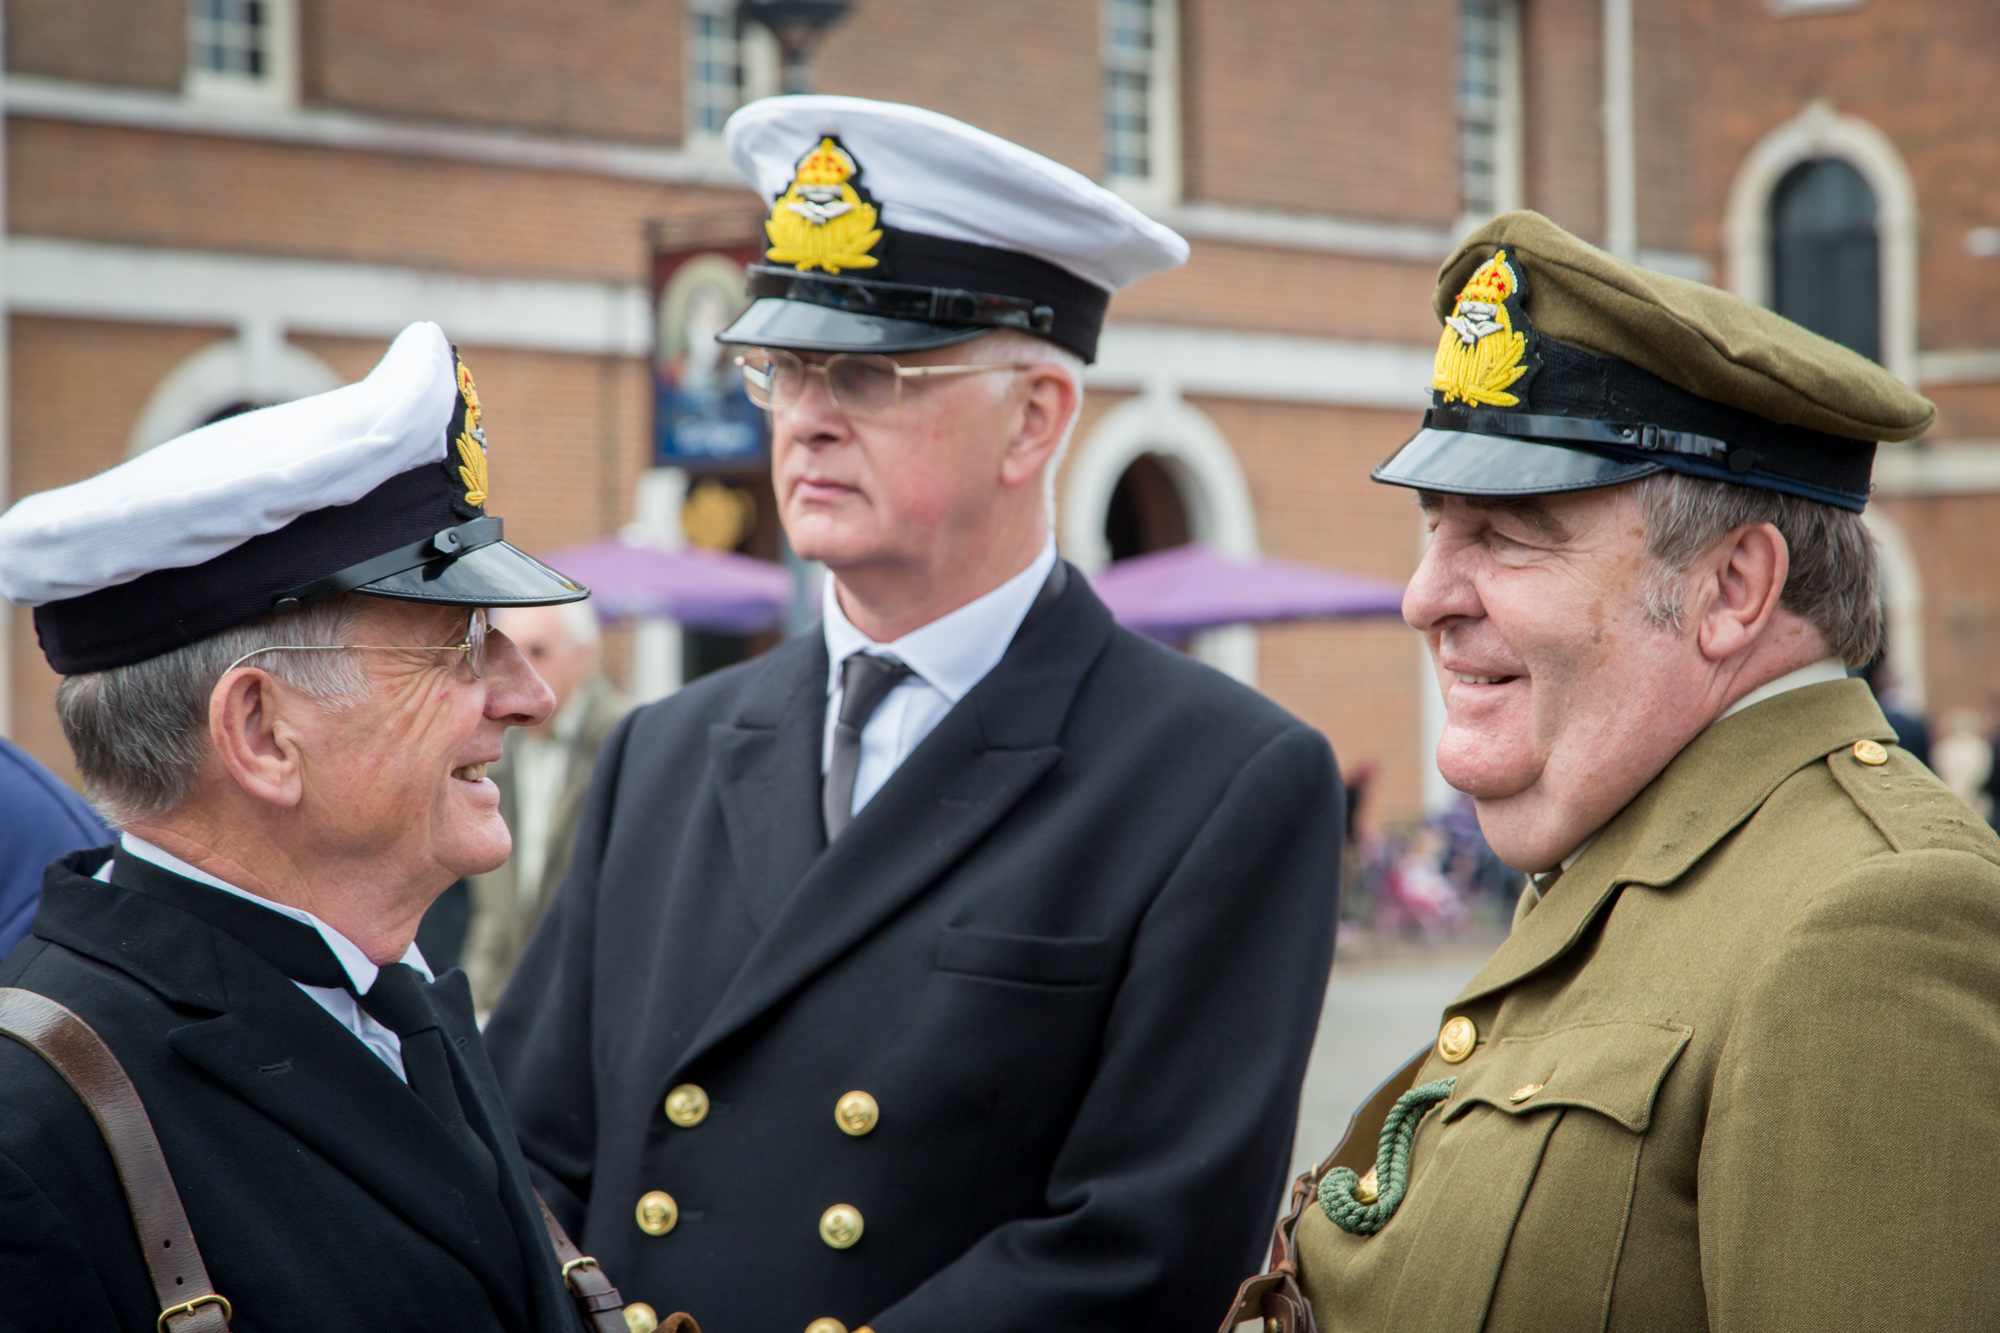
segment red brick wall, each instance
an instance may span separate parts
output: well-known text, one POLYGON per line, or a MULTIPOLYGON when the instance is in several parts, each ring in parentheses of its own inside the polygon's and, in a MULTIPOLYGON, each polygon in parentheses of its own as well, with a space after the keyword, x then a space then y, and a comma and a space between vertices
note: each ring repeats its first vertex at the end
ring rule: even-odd
POLYGON ((1526 204, 1590 240, 1602 240, 1604 224, 1604 141, 1602 129, 1602 33, 1600 0, 1524 0, 1522 42, 1524 144, 1524 189, 1526 204))
POLYGON ((6 6, 6 65, 11 72, 87 82, 169 91, 180 89, 184 70, 184 25, 187 0, 14 0, 6 6))

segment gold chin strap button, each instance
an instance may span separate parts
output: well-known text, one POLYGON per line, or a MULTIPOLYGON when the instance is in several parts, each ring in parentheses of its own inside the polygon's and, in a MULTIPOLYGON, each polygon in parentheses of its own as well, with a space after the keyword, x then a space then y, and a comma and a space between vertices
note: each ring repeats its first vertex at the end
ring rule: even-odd
POLYGON ((880 1115, 879 1106, 875 1098, 865 1091, 855 1090, 843 1095, 836 1104, 836 1121, 842 1132, 855 1137, 865 1136, 877 1126, 880 1115))
POLYGON ((848 1333, 846 1326, 840 1321, 831 1317, 823 1317, 815 1320, 806 1327, 805 1333, 848 1333))
POLYGON ((825 1210, 819 1222, 819 1233, 826 1244, 837 1250, 845 1250, 856 1244, 863 1234, 864 1220, 857 1208, 847 1204, 836 1204, 825 1210))
POLYGON ((655 1333, 658 1327, 658 1320, 656 1312, 651 1306, 641 1302, 630 1302, 625 1305, 622 1312, 628 1329, 632 1333, 655 1333))
POLYGON ((1886 763, 1889 757, 1887 749, 1880 743, 1871 739, 1863 739, 1854 743, 1852 750, 1855 759, 1863 764, 1871 766, 1880 766, 1886 763))
POLYGON ((1516 1104, 1524 1102, 1540 1091, 1545 1085, 1541 1083, 1530 1083, 1519 1088, 1509 1095, 1509 1101, 1516 1104))
POLYGON ((673 1124, 682 1128, 692 1128, 702 1123, 710 1111, 710 1100, 704 1089, 692 1083, 676 1085, 667 1095, 664 1102, 665 1115, 673 1124))
POLYGON ((1436 1046, 1439 1056, 1446 1062, 1452 1064, 1461 1063, 1471 1055, 1477 1043, 1478 1035, 1476 1027, 1470 1019, 1462 1015, 1451 1018, 1441 1029, 1436 1046))
POLYGON ((638 1201, 635 1210, 636 1223, 642 1231, 651 1236, 662 1236, 672 1231, 678 1222, 678 1206, 673 1197, 664 1191, 648 1191, 638 1201))
POLYGON ((1376 1202, 1379 1197, 1379 1186, 1376 1168, 1372 1166, 1357 1182, 1351 1191, 1356 1202, 1366 1205, 1376 1202))

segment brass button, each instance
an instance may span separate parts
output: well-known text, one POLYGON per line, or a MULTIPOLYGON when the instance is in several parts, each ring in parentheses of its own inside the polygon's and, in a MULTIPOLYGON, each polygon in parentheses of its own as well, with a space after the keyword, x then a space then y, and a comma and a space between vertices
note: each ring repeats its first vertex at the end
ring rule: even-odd
POLYGON ((658 1327, 658 1320, 656 1312, 651 1306, 641 1302, 630 1302, 625 1305, 622 1312, 628 1329, 632 1333, 655 1333, 658 1327))
POLYGON ((1509 1095, 1509 1101, 1517 1104, 1525 1101, 1544 1088, 1544 1083, 1530 1083, 1519 1088, 1509 1095))
POLYGON ((849 1333, 845 1325, 840 1321, 831 1317, 823 1317, 815 1320, 806 1327, 805 1333, 849 1333))
POLYGON ((1855 759, 1863 764, 1871 766, 1881 766, 1888 761, 1888 752, 1884 746, 1878 742, 1870 739, 1863 739, 1854 743, 1852 750, 1855 759))
POLYGON ((664 1104, 665 1114, 672 1123, 683 1128, 692 1128, 703 1122, 709 1113, 710 1101, 704 1089, 692 1083, 676 1085, 667 1095, 664 1104))
POLYGON ((838 1250, 845 1250, 856 1244, 863 1234, 864 1221, 858 1209, 848 1204, 835 1204, 824 1212, 819 1222, 819 1234, 827 1245, 838 1250))
POLYGON ((1358 1181, 1351 1191, 1354 1199, 1363 1205, 1375 1203, 1379 1197, 1379 1186, 1376 1168, 1372 1166, 1358 1181))
POLYGON ((641 1197, 635 1209, 637 1224, 647 1235, 662 1236, 673 1230, 678 1221, 678 1206, 673 1197, 665 1192, 656 1190, 648 1192, 641 1197))
POLYGON ((1470 1019, 1460 1015, 1452 1018, 1441 1029, 1436 1048, 1441 1058, 1448 1063, 1457 1064, 1467 1059, 1473 1051, 1478 1037, 1476 1027, 1470 1019))
POLYGON ((878 1103, 868 1092, 856 1090, 843 1095, 837 1103, 835 1114, 838 1127, 848 1135, 858 1137, 868 1134, 877 1126, 880 1114, 878 1103))

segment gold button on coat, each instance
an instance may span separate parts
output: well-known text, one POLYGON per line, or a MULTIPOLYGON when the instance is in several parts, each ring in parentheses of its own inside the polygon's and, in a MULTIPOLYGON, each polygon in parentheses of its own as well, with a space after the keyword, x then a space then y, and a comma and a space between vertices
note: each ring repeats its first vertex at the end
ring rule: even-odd
POLYGON ((835 1112, 837 1125, 846 1134, 857 1137, 870 1133, 878 1124, 880 1113, 877 1101, 866 1091, 856 1090, 843 1095, 837 1103, 835 1112))
POLYGON ((709 1113, 710 1101, 704 1089, 692 1083, 683 1083, 672 1088, 665 1098, 664 1107, 668 1119, 677 1126, 684 1128, 692 1128, 703 1122, 709 1113))
POLYGON ((628 1329, 632 1333, 655 1333, 658 1327, 657 1312, 648 1304, 641 1302, 630 1302, 625 1305, 622 1312, 628 1329))
POLYGON ((1541 1090, 1545 1085, 1541 1083, 1530 1083, 1519 1088, 1509 1095, 1509 1101, 1517 1104, 1525 1101, 1541 1090))
POLYGON ((824 1212, 819 1223, 819 1233, 826 1244, 838 1250, 850 1249, 861 1238, 864 1227, 863 1217, 857 1209, 848 1204, 835 1204, 824 1212))
POLYGON ((1855 759, 1866 765, 1877 766, 1885 764, 1888 759, 1888 753, 1885 747, 1872 739, 1864 739, 1854 743, 1852 750, 1855 759))
POLYGON ((648 1191, 639 1200, 635 1209, 637 1224, 642 1231, 652 1236, 662 1236, 673 1230, 678 1221, 678 1206, 672 1196, 663 1191, 648 1191))
POLYGON ((1470 1019, 1461 1015, 1451 1018, 1441 1029, 1436 1048, 1441 1058, 1448 1063, 1455 1064, 1463 1062, 1473 1052, 1478 1036, 1476 1028, 1470 1019))
POLYGON ((823 1317, 815 1320, 806 1327, 805 1333, 849 1333, 845 1325, 840 1321, 831 1317, 823 1317))

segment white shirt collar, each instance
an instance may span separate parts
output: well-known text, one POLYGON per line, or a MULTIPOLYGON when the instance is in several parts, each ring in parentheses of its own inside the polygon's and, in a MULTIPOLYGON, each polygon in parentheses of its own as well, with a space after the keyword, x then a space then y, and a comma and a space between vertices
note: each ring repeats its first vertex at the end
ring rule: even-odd
POLYGON ((852 624, 840 607, 832 577, 823 586, 823 626, 829 661, 828 696, 838 688, 841 664, 856 651, 872 650, 896 658, 954 705, 999 662, 1053 568, 1058 553, 1052 536, 1028 567, 993 590, 888 644, 877 644, 852 624))
POLYGON ((1847 668, 1842 658, 1830 656, 1774 679, 1752 690, 1726 709, 1717 719, 1726 718, 1783 693, 1812 685, 1847 679, 1847 668))
MULTIPOLYGON (((270 900, 232 885, 182 860, 128 831, 120 836, 120 854, 129 854, 183 877, 226 892, 309 926, 319 933, 352 981, 356 994, 365 994, 375 981, 379 969, 359 946, 310 912, 270 900)), ((431 970, 414 941, 408 947, 401 961, 415 969, 427 980, 434 980, 431 970)))

